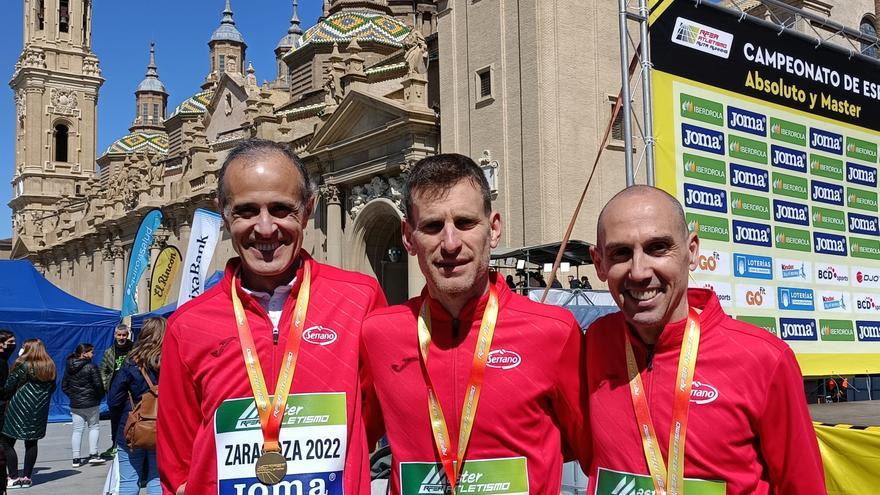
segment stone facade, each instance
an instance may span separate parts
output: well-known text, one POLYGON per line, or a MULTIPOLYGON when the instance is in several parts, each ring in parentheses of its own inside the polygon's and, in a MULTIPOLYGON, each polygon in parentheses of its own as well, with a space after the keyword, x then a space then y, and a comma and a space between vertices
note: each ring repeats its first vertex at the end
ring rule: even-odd
MULTIPOLYGON (((209 38, 210 71, 192 96, 170 110, 152 47, 144 81, 137 87, 132 127, 95 160, 96 101, 102 81, 97 58, 90 48, 91 19, 90 0, 25 0, 24 48, 11 83, 17 105, 12 258, 30 258, 47 277, 62 288, 93 303, 119 308, 124 274, 137 226, 148 211, 160 207, 165 217, 151 252, 153 260, 165 244, 186 250, 194 209, 213 208, 218 170, 230 147, 252 135, 290 144, 303 159, 320 190, 314 214, 305 232, 304 248, 321 261, 377 276, 392 303, 418 292, 423 284, 416 262, 405 254, 400 237, 402 184, 413 162, 439 152, 459 152, 477 159, 491 179, 494 204, 504 218, 503 246, 514 247, 560 240, 600 146, 620 86, 616 2, 593 0, 340 0, 324 0, 324 13, 313 28, 302 30, 294 2, 290 26, 275 48, 276 67, 264 68, 275 80, 260 85, 254 67, 245 67, 246 37, 236 29, 232 5, 226 0, 219 26, 209 38), (58 154, 60 125, 66 126, 66 154, 58 154)), ((609 141, 572 238, 593 241, 596 216, 604 202, 625 185, 621 140, 609 141)), ((870 0, 813 2, 809 5, 827 5, 832 18, 855 25, 874 8, 870 0)), ((224 234, 209 271, 219 270, 234 252, 224 234)), ((147 276, 140 285, 140 309, 147 307, 147 276)), ((641 166, 636 182, 646 180, 641 166)))

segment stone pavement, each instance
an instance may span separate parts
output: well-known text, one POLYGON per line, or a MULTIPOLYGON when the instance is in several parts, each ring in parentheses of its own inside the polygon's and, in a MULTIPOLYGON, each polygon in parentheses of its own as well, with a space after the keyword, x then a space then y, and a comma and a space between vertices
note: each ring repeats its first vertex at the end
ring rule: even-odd
MULTIPOLYGON (((72 427, 70 423, 53 423, 48 425, 46 437, 39 441, 39 452, 32 478, 34 483, 31 488, 9 490, 8 494, 35 495, 101 495, 110 463, 94 466, 88 465, 78 468, 71 468, 71 441, 72 427)), ((99 451, 105 451, 111 444, 109 420, 101 421, 101 435, 99 443, 99 451)), ((19 470, 23 461, 23 442, 17 441, 16 448, 19 458, 19 470)), ((87 440, 84 453, 88 453, 87 440)))

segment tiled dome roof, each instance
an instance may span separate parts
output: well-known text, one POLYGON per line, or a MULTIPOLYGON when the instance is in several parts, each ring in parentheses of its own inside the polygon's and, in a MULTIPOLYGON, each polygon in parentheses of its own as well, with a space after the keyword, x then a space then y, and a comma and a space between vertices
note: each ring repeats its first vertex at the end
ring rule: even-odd
POLYGON ((164 133, 137 132, 127 135, 116 141, 107 148, 105 154, 116 153, 126 154, 140 152, 150 151, 164 154, 168 152, 169 143, 167 135, 164 133))
POLYGON ((310 43, 346 43, 356 38, 362 43, 370 41, 396 47, 401 47, 403 42, 410 33, 410 29, 398 20, 394 18, 380 13, 368 11, 343 11, 332 15, 307 30, 294 46, 293 50, 297 50, 310 43))
POLYGON ((209 89, 198 93, 189 98, 176 107, 171 116, 179 114, 196 114, 205 113, 207 105, 213 96, 214 91, 209 89))

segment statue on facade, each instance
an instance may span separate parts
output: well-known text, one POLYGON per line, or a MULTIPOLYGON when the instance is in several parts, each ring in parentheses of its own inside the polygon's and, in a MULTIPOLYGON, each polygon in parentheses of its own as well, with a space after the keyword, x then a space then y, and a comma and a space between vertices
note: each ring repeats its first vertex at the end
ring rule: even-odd
POLYGON ((423 34, 418 29, 413 28, 403 43, 406 50, 404 58, 407 66, 409 75, 423 75, 427 74, 428 62, 428 49, 426 40, 423 34))
POLYGON ((325 103, 329 105, 338 105, 342 100, 342 86, 341 79, 336 71, 329 65, 324 68, 324 81, 323 88, 325 92, 325 103))

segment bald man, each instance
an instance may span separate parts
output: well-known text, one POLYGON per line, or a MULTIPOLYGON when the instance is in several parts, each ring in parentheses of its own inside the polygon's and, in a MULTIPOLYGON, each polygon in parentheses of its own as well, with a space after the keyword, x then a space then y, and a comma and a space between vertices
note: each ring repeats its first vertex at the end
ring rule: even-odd
POLYGON ((793 353, 783 341, 763 330, 733 319, 723 313, 715 293, 705 289, 687 289, 689 270, 695 267, 699 251, 698 234, 688 231, 681 204, 666 192, 645 185, 628 188, 612 198, 601 212, 597 227, 597 244, 590 250, 599 278, 605 282, 621 311, 596 320, 587 331, 588 421, 592 437, 592 450, 581 463, 590 476, 589 494, 655 493, 722 494, 825 494, 822 463, 806 406, 801 374, 793 353), (767 382, 767 389, 756 392, 754 380, 767 382))

